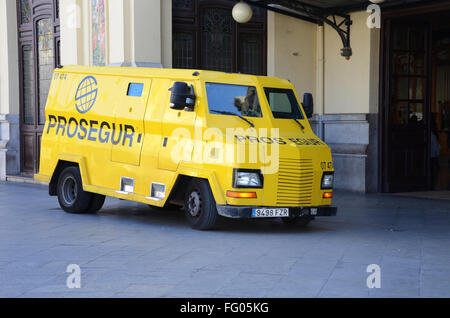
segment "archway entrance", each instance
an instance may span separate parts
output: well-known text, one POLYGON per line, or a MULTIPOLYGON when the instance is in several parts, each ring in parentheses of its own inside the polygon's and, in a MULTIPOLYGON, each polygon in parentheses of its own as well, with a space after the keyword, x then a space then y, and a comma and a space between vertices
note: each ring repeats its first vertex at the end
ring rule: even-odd
POLYGON ((449 137, 450 129, 450 22, 450 5, 432 6, 406 12, 388 13, 384 23, 383 42, 383 93, 381 105, 382 141, 382 191, 387 192, 411 192, 436 190, 445 191, 450 190, 450 175, 449 171, 450 149, 449 137))
POLYGON ((59 11, 59 0, 21 0, 17 1, 18 21, 19 56, 20 90, 20 127, 21 149, 21 172, 25 175, 31 175, 38 171, 39 167, 40 142, 45 122, 45 108, 54 68, 60 60, 59 11))

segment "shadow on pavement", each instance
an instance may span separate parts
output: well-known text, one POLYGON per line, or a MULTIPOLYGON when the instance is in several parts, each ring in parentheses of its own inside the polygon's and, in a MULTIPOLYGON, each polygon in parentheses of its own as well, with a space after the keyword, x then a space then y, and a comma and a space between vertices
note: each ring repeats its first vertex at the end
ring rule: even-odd
MULTIPOLYGON (((142 204, 124 201, 119 201, 115 199, 111 199, 97 215, 90 215, 90 217, 111 217, 136 223, 176 228, 186 228, 187 230, 196 231, 189 227, 182 210, 170 209, 164 209, 148 206, 142 204)), ((288 234, 297 233, 320 232, 332 230, 319 225, 315 219, 306 227, 294 224, 290 225, 285 224, 279 219, 231 219, 219 217, 216 228, 213 232, 232 233, 236 232, 245 233, 275 233, 280 234, 284 233, 288 234)), ((86 218, 86 215, 81 216, 86 218)))

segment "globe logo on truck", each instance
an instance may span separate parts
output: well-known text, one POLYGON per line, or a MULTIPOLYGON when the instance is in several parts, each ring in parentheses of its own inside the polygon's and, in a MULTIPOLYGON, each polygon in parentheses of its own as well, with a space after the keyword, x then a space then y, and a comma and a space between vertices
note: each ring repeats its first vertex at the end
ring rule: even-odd
POLYGON ((94 106, 97 96, 98 92, 97 85, 97 80, 91 76, 87 76, 82 80, 77 89, 75 96, 75 106, 79 113, 84 114, 88 112, 94 106))

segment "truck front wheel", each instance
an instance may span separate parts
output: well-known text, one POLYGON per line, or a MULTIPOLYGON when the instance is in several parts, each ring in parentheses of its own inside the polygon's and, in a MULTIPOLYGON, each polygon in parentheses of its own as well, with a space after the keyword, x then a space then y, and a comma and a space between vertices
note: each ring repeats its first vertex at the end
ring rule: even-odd
POLYGON ((96 194, 92 193, 92 198, 87 210, 87 213, 95 213, 99 211, 103 206, 106 198, 104 195, 96 194))
POLYGON ((217 212, 216 204, 211 190, 209 184, 206 180, 193 180, 189 185, 185 197, 185 214, 189 223, 193 229, 202 230, 209 230, 213 228, 216 222, 218 213, 217 212))
POLYGON ((90 205, 92 201, 92 194, 83 190, 82 181, 80 173, 78 167, 69 167, 64 169, 58 178, 57 191, 58 200, 61 207, 65 212, 78 214, 85 213, 89 212, 90 205))

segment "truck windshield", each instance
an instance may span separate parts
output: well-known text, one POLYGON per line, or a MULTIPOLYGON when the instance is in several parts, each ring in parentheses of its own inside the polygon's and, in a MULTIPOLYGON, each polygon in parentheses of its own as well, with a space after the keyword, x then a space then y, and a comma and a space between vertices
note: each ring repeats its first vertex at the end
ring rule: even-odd
POLYGON ((262 117, 262 115, 256 88, 253 86, 247 86, 213 83, 206 83, 206 87, 209 109, 210 113, 217 114, 242 116, 251 117, 262 117))
POLYGON ((274 118, 285 119, 304 119, 303 115, 301 111, 294 92, 290 89, 264 88, 271 110, 273 114, 274 118))

